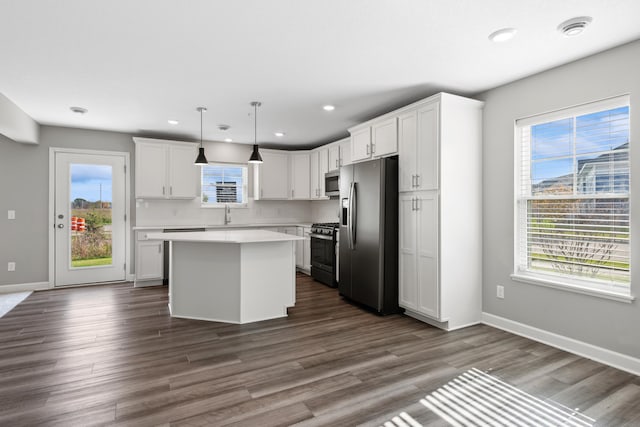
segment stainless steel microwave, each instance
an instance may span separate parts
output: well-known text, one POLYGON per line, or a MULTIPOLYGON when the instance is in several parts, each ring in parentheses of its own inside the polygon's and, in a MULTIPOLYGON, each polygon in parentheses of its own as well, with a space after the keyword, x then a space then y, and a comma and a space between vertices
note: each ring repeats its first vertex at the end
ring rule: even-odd
POLYGON ((331 198, 336 198, 340 196, 339 179, 339 171, 332 171, 334 172, 329 172, 325 174, 325 195, 331 198))

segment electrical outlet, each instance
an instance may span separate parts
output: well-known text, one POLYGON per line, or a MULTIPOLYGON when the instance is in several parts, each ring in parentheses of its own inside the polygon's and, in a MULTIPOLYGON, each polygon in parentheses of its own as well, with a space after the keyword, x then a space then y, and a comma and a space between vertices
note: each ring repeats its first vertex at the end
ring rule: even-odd
POLYGON ((498 285, 497 288, 497 298, 502 299, 504 299, 504 286, 498 285))
POLYGON ((8 219, 11 220, 15 220, 16 218, 16 211, 14 210, 8 210, 8 219))
POLYGON ((14 262, 8 262, 8 271, 15 271, 16 267, 16 263, 14 262))

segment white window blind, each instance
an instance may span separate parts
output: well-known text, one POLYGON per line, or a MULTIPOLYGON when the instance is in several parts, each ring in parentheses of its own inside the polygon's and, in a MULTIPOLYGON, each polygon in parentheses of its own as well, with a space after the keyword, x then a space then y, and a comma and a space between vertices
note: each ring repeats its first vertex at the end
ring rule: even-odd
POLYGON ((211 206, 229 204, 242 204, 246 203, 247 191, 247 165, 221 164, 210 164, 202 167, 201 184, 202 191, 201 200, 203 206, 211 206))
POLYGON ((555 277, 558 282, 628 294, 630 281, 629 200, 630 171, 629 164, 629 102, 626 96, 526 119, 516 121, 518 148, 516 254, 516 274, 542 275, 546 279, 555 277))

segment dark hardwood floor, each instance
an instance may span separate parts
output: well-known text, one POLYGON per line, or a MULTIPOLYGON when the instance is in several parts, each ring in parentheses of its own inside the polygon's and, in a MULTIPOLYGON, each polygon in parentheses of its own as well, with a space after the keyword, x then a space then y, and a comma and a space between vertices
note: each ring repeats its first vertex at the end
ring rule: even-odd
POLYGON ((540 399, 575 409, 592 418, 601 426, 640 425, 640 379, 631 374, 483 325, 447 333, 402 315, 379 317, 342 301, 337 292, 301 274, 298 278, 297 302, 288 318, 243 325, 233 325, 169 318, 166 288, 133 288, 131 284, 73 288, 35 293, 0 320, 0 426, 93 425, 267 426, 286 425, 317 426, 382 425, 403 411, 423 426, 448 424, 419 401, 474 367, 540 399))

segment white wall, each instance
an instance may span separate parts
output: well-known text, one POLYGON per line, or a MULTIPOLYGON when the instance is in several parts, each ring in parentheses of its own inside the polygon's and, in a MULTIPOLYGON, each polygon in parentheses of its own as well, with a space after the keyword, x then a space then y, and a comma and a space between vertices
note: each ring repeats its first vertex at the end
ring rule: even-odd
POLYGON ((637 148, 640 131, 640 41, 628 44, 524 79, 483 93, 478 98, 486 102, 484 110, 483 189, 483 271, 483 308, 485 312, 634 357, 640 358, 640 312, 638 300, 630 304, 512 281, 514 236, 514 123, 516 119, 627 93, 631 94, 631 258, 631 293, 640 297, 640 213, 640 152, 637 148), (505 300, 496 299, 496 285, 505 285, 505 300))

